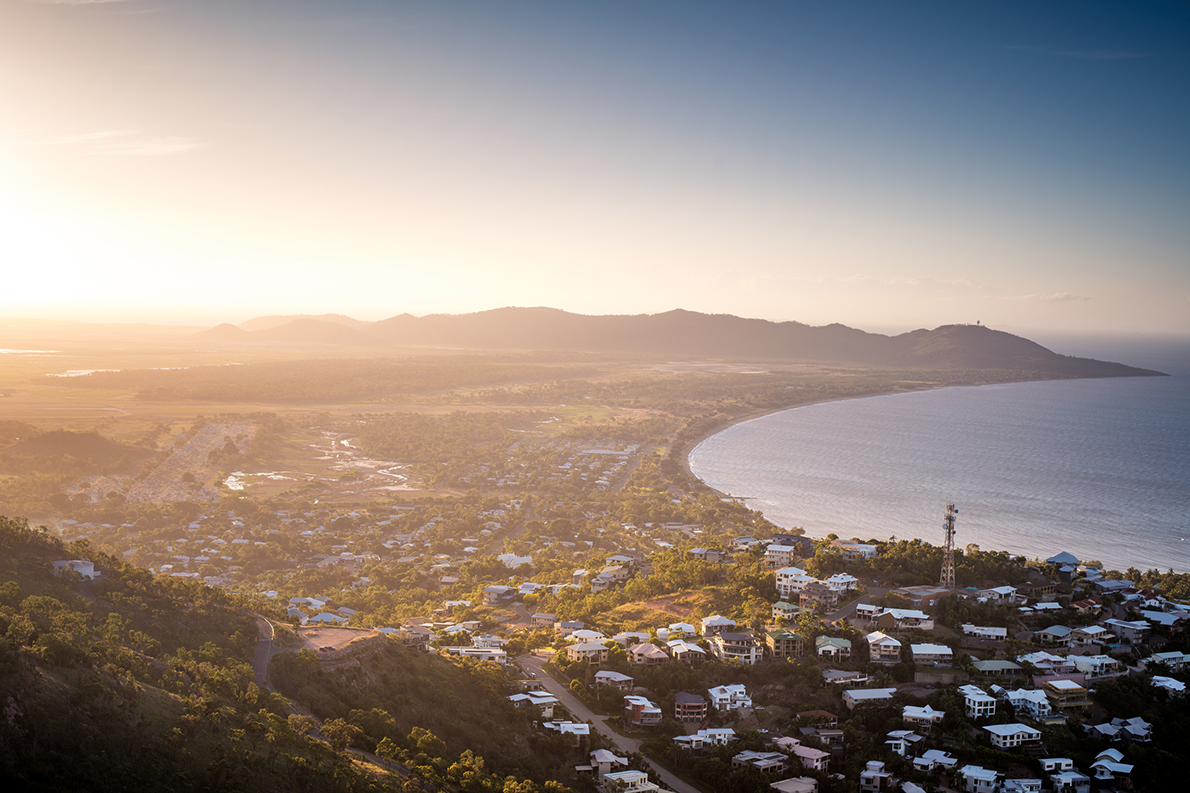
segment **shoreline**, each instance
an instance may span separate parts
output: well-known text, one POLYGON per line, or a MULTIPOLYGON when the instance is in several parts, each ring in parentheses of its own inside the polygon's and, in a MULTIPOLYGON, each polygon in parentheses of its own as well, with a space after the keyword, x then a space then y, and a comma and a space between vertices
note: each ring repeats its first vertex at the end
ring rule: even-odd
MULTIPOLYGON (((1112 380, 1116 378, 1039 378, 1032 380, 999 380, 975 383, 942 384, 916 389, 889 389, 870 394, 816 399, 767 410, 760 410, 717 423, 690 440, 681 457, 683 469, 696 481, 720 498, 733 500, 746 505, 747 496, 738 496, 711 486, 693 472, 690 462, 694 450, 711 437, 739 424, 787 410, 819 404, 894 395, 901 393, 922 393, 950 388, 966 388, 990 385, 1009 385, 1015 383, 1030 383, 1039 384, 1062 380, 1112 380)), ((1184 569, 1184 564, 1171 564, 1169 560, 1159 561, 1143 558, 1152 554, 1143 554, 1129 561, 1129 554, 1122 560, 1105 550, 1089 547, 1080 549, 1087 558, 1100 560, 1106 569, 1124 570, 1130 566, 1142 571, 1174 569, 1184 569)), ((1007 545, 996 544, 984 550, 1002 550, 1013 555, 1031 556, 1042 552, 1036 547, 1009 549, 1020 544, 1003 537, 1007 545)), ((776 527, 786 526, 782 519, 789 520, 780 504, 771 504, 778 514, 777 521, 761 507, 751 507, 776 527)), ((911 534, 927 541, 933 544, 934 540, 920 534, 911 534)), ((806 537, 814 537, 811 532, 805 531, 806 537)))

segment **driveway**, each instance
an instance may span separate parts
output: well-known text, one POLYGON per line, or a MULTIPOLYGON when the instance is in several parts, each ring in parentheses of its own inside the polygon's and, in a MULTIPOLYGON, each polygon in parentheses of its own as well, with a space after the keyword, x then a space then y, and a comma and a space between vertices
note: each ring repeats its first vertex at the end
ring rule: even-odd
MULTIPOLYGON (((561 683, 553 678, 544 671, 544 664, 552 655, 545 657, 532 654, 519 657, 517 660, 524 669, 534 673, 547 691, 558 698, 576 720, 583 722, 590 721, 596 730, 611 740, 612 744, 622 753, 640 752, 640 741, 620 735, 605 724, 608 717, 595 714, 561 683)), ((657 774, 664 784, 677 793, 701 793, 696 788, 680 779, 668 771, 646 760, 651 770, 657 774)))

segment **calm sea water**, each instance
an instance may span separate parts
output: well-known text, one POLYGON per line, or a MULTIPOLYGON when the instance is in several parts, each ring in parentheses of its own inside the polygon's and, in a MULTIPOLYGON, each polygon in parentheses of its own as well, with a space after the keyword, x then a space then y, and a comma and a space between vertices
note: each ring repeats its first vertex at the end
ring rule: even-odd
POLYGON ((959 506, 956 543, 1044 558, 1063 551, 1122 570, 1130 566, 1190 572, 1190 376, 1042 382, 950 389, 811 405, 777 413, 733 426, 699 444, 689 456, 693 472, 712 487, 742 498, 780 527, 803 527, 811 537, 920 538, 941 545, 943 513, 948 501, 959 506))

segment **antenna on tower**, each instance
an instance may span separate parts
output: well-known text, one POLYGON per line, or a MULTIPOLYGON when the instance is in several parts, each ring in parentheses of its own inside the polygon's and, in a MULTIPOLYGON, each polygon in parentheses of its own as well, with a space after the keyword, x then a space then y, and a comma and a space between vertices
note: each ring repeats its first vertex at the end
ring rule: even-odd
POLYGON ((956 587, 955 578, 954 551, 954 538, 956 517, 958 511, 954 504, 947 504, 944 522, 945 538, 944 555, 939 586, 954 592, 956 587))

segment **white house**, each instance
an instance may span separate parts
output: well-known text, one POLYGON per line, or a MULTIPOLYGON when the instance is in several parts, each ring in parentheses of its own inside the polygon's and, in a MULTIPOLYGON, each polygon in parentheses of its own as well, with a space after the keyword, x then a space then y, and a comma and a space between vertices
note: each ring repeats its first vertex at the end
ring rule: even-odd
POLYGON ((939 711, 934 709, 928 705, 921 707, 908 705, 903 707, 902 716, 904 722, 914 725, 928 731, 933 725, 941 721, 945 715, 945 711, 939 711))
POLYGON ((893 665, 900 662, 901 645, 900 641, 880 631, 867 634, 866 639, 869 645, 870 662, 893 665))
POLYGON ((969 718, 986 718, 994 715, 996 711, 997 700, 976 686, 972 685, 963 685, 957 690, 963 695, 966 714, 969 718))
POLYGON ((999 749, 1010 749, 1039 742, 1041 738, 1041 732, 1034 728, 1021 724, 1002 724, 998 725, 989 725, 982 728, 990 734, 992 746, 999 749))
POLYGON ((1003 775, 995 771, 972 765, 968 765, 958 770, 958 776, 962 781, 962 789, 967 793, 998 793, 998 779, 1003 775))
POLYGON ((744 684, 729 684, 707 689, 711 704, 718 710, 723 711, 752 707, 752 701, 747 692, 744 684))
POLYGON ((845 704, 853 711, 858 707, 869 705, 885 705, 890 704, 895 700, 896 688, 881 688, 879 689, 851 689, 843 691, 842 697, 845 704))
POLYGON ((950 647, 944 645, 924 644, 910 644, 911 655, 915 663, 929 663, 936 664, 953 662, 953 652, 950 647))

